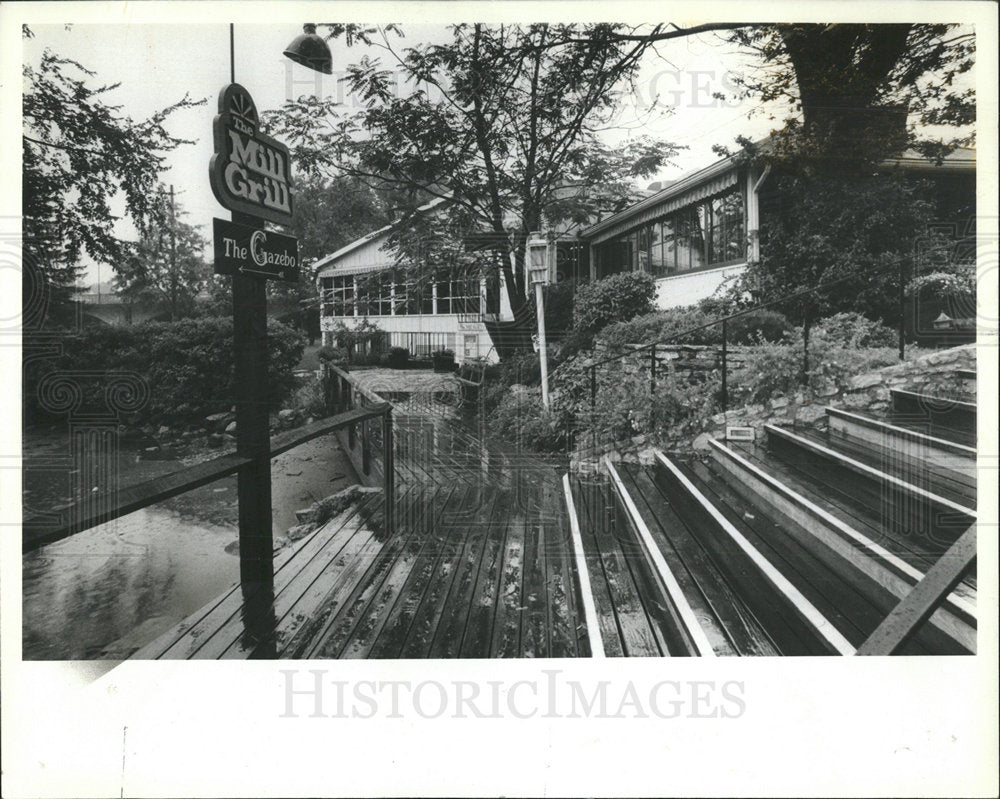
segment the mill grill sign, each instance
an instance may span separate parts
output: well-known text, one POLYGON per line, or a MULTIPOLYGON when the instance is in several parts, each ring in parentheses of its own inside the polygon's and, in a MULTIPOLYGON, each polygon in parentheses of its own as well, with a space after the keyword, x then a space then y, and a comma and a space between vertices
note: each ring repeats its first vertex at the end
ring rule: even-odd
POLYGON ((224 88, 219 98, 219 112, 213 123, 215 151, 210 163, 210 183, 217 200, 227 209, 280 224, 287 224, 292 221, 293 199, 289 152, 285 145, 259 131, 259 119, 255 104, 248 91, 240 85, 233 83, 224 88))

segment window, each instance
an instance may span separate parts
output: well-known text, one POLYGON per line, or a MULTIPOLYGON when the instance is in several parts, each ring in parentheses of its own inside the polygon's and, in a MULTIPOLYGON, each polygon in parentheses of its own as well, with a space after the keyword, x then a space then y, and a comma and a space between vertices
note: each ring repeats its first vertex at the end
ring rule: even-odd
POLYGON ((647 271, 658 277, 702 268, 711 265, 737 262, 745 258, 745 223, 742 191, 735 187, 727 192, 685 207, 658 220, 623 234, 595 247, 598 258, 598 275, 602 277, 622 270, 647 271))
POLYGON ((354 276, 336 276, 334 277, 324 277, 321 282, 322 290, 323 315, 339 317, 355 315, 354 298, 354 276))

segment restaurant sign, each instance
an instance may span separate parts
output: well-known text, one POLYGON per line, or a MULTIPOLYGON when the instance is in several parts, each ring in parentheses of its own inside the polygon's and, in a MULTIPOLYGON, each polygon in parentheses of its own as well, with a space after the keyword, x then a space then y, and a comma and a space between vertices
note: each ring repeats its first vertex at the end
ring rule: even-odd
POLYGON ((299 269, 298 242, 296 238, 265 230, 261 227, 251 227, 215 218, 213 222, 214 242, 214 270, 216 274, 231 275, 238 273, 255 275, 267 279, 275 279, 293 282, 298 281, 299 269))
POLYGON ((215 152, 210 161, 210 182, 216 198, 227 209, 282 224, 290 223, 292 219, 292 185, 289 153, 286 146, 259 131, 259 119, 256 107, 248 91, 236 83, 225 86, 219 97, 219 112, 213 123, 215 152))

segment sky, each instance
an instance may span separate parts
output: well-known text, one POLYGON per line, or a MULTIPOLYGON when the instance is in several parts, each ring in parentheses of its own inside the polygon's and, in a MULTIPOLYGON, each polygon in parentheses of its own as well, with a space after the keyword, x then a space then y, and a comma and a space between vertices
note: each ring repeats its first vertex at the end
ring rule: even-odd
MULTIPOLYGON (((207 98, 206 105, 176 112, 166 124, 171 134, 195 141, 169 153, 162 183, 174 186, 179 207, 186 211, 185 221, 198 227, 209 239, 212 216, 229 217, 211 193, 206 173, 212 152, 212 120, 217 111, 217 94, 230 79, 229 30, 226 24, 158 24, 151 24, 43 24, 31 24, 35 38, 22 41, 24 63, 36 64, 45 48, 75 60, 96 73, 93 84, 122 83, 107 97, 132 118, 145 118, 187 94, 196 99, 207 98)), ((603 134, 610 144, 620 142, 631 136, 648 135, 688 147, 654 179, 673 179, 715 161, 712 144, 732 144, 737 134, 765 135, 773 124, 764 113, 748 120, 749 105, 720 102, 711 94, 731 87, 731 73, 744 62, 712 34, 663 44, 646 58, 634 91, 624 94, 620 126, 603 134), (647 113, 654 94, 671 107, 647 113)), ((338 71, 359 59, 368 49, 363 44, 349 48, 341 41, 331 41, 335 75, 326 76, 293 63, 281 53, 301 29, 295 24, 246 24, 234 25, 235 79, 250 91, 260 111, 278 108, 288 99, 308 94, 326 97, 336 94, 349 105, 357 103, 338 80, 338 71)), ((405 39, 393 41, 396 46, 447 40, 449 35, 445 25, 404 24, 405 39)), ((111 273, 108 267, 90 264, 85 282, 108 281, 111 273)), ((125 222, 118 227, 119 236, 135 238, 133 227, 125 222)))

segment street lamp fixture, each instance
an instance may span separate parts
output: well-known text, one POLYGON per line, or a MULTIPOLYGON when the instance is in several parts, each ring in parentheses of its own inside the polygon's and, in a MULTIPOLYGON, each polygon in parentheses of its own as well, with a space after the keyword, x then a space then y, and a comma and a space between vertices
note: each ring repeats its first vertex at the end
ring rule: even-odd
POLYGON ((538 329, 538 346, 540 362, 542 399, 543 406, 547 411, 549 407, 547 348, 544 313, 543 286, 550 282, 554 248, 554 237, 549 233, 532 233, 526 244, 527 264, 529 282, 534 286, 538 329))
POLYGON ((284 51, 284 55, 293 61, 316 71, 326 74, 332 74, 332 54, 325 40, 316 33, 316 24, 306 22, 303 26, 303 33, 296 37, 284 51))

